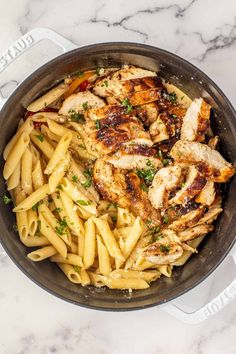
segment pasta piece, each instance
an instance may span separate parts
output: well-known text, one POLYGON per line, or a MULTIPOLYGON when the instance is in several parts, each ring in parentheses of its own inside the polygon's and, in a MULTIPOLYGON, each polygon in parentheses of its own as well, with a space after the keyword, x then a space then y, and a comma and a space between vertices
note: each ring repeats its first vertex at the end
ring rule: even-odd
POLYGON ((172 268, 174 268, 170 265, 161 265, 163 266, 158 266, 157 269, 159 272, 169 278, 170 276, 171 278, 172 272, 172 268))
POLYGON ((135 219, 134 215, 126 209, 118 207, 117 210, 117 220, 116 227, 122 227, 132 225, 134 223, 135 219))
POLYGON ((28 254, 27 257, 33 261, 36 262, 41 261, 54 255, 58 252, 57 251, 53 246, 46 246, 44 247, 39 249, 28 254))
MULTIPOLYGON (((29 209, 27 213, 28 217, 28 224, 29 232, 30 236, 34 236, 37 230, 38 224, 38 220, 37 211, 30 209, 29 209)), ((19 214, 18 212, 17 214, 19 214)))
POLYGON ((27 106, 27 110, 32 112, 36 112, 46 107, 61 97, 68 89, 68 85, 61 83, 53 88, 43 95, 41 96, 29 105, 27 106))
POLYGON ((125 258, 126 260, 134 248, 139 239, 141 235, 145 229, 144 223, 142 221, 139 217, 137 217, 132 228, 132 230, 128 236, 125 241, 123 252, 125 258))
POLYGON ((87 220, 94 215, 90 213, 78 205, 77 206, 77 210, 79 217, 81 217, 83 219, 87 220))
POLYGON ((68 152, 63 159, 56 165, 50 177, 49 178, 48 182, 51 194, 52 193, 56 190, 56 189, 62 179, 66 173, 69 167, 70 163, 70 156, 68 152))
POLYGON ((32 163, 33 169, 35 168, 37 164, 40 159, 40 155, 38 150, 34 147, 32 143, 29 144, 29 149, 32 155, 32 163))
POLYGON ((34 129, 33 129, 30 135, 30 137, 33 143, 42 151, 45 156, 49 159, 53 156, 54 150, 54 149, 48 142, 45 138, 44 135, 40 134, 41 133, 34 129))
POLYGON ((71 235, 69 230, 67 226, 66 218, 62 219, 62 222, 59 221, 53 214, 50 210, 45 204, 41 204, 38 208, 39 212, 42 213, 47 221, 56 232, 59 237, 67 244, 70 245, 71 243, 71 235))
POLYGON ((95 258, 96 244, 95 227, 94 222, 92 218, 89 218, 84 224, 85 235, 84 238, 84 252, 83 257, 84 269, 88 269, 89 268, 93 265, 95 258))
POLYGON ((57 263, 57 264, 59 267, 71 282, 78 284, 82 283, 81 282, 81 279, 80 274, 76 271, 74 267, 68 264, 62 263, 57 263))
POLYGON ((99 218, 94 218, 95 223, 102 237, 110 255, 116 259, 120 262, 124 262, 125 259, 121 252, 121 251, 113 234, 109 226, 108 222, 99 218))
POLYGON ((98 254, 99 266, 99 270, 101 274, 107 276, 110 274, 111 270, 111 265, 109 253, 106 247, 103 243, 100 237, 97 234, 97 240, 98 254))
POLYGON ((112 278, 108 278, 108 276, 105 280, 105 282, 106 286, 112 289, 119 289, 123 290, 128 289, 145 289, 149 287, 149 285, 145 280, 141 279, 131 278, 127 279, 119 278, 118 279, 112 278))
POLYGON ((45 135, 51 144, 56 142, 58 143, 60 141, 61 137, 51 132, 49 128, 45 125, 42 125, 41 128, 42 133, 45 135))
MULTIPOLYGON (((16 220, 18 232, 21 240, 23 242, 22 240, 26 240, 28 238, 29 234, 28 216, 26 211, 24 211, 16 214, 16 220)), ((14 190, 14 195, 16 203, 16 205, 20 204, 25 198, 26 196, 25 191, 21 190, 20 186, 14 190)))
MULTIPOLYGON (((192 252, 190 251, 184 250, 184 252, 181 257, 176 260, 176 261, 171 264, 174 266, 181 266, 185 264, 192 254, 192 252)), ((188 245, 194 248, 197 248, 202 241, 206 235, 205 235, 197 238, 188 242, 188 245)))
POLYGON ((40 235, 34 236, 32 236, 25 239, 21 238, 21 241, 25 246, 30 247, 38 247, 43 246, 50 245, 50 244, 49 240, 45 237, 39 234, 40 235))
POLYGON ((82 286, 86 286, 90 284, 91 282, 88 274, 86 270, 82 269, 80 270, 81 284, 82 286))
POLYGON ((101 275, 97 274, 93 272, 88 272, 91 282, 91 284, 98 288, 102 287, 106 285, 104 279, 105 277, 101 275))
POLYGON ((44 172, 46 174, 51 174, 52 172, 58 164, 60 161, 64 159, 70 143, 71 141, 72 135, 71 133, 67 133, 61 138, 56 148, 55 149, 53 154, 49 161, 47 166, 44 172))
POLYGON ((73 202, 64 191, 60 191, 60 195, 63 207, 63 208, 65 211, 67 217, 68 223, 70 227, 77 236, 84 235, 84 229, 83 224, 81 220, 76 212, 74 203, 73 202))
MULTIPOLYGON (((107 214, 102 214, 104 215, 100 216, 100 219, 106 220, 111 227, 113 226, 113 222, 112 219, 108 213, 105 213, 107 214)), ((114 233, 114 230, 113 231, 114 233)))
POLYGON ((119 270, 115 270, 110 273, 110 277, 120 279, 118 278, 123 278, 127 279, 132 278, 138 279, 142 279, 149 283, 150 282, 157 280, 161 275, 161 273, 155 270, 153 271, 139 271, 133 270, 117 269, 119 270))
POLYGON ((70 245, 67 246, 70 252, 76 254, 78 253, 78 244, 72 240, 70 245))
POLYGON ((39 188, 30 195, 25 199, 18 205, 13 209, 14 212, 18 212, 27 210, 29 209, 41 200, 45 198, 50 192, 49 186, 50 185, 46 184, 39 188))
POLYGON ((34 128, 33 123, 30 119, 28 119, 23 123, 25 124, 22 124, 17 132, 10 141, 9 141, 4 150, 3 153, 4 160, 6 160, 9 154, 13 148, 15 144, 22 134, 23 132, 26 134, 30 134, 33 129, 34 128))
POLYGON ((29 144, 30 141, 29 136, 27 133, 23 132, 19 137, 15 144, 8 155, 3 169, 3 175, 5 179, 7 179, 11 176, 19 162, 26 149, 29 144))
POLYGON ((27 148, 24 153, 21 160, 21 186, 27 195, 31 194, 33 192, 32 183, 32 155, 29 149, 27 148))
POLYGON ((50 242, 55 248, 61 256, 65 259, 67 255, 67 250, 66 245, 63 241, 56 233, 44 217, 43 214, 39 213, 40 225, 40 231, 50 242))
POLYGON ((62 259, 64 258, 60 255, 57 254, 49 259, 53 262, 57 262, 61 263, 62 262, 66 264, 69 264, 74 265, 79 267, 83 267, 83 263, 82 259, 79 255, 70 253, 67 253, 66 259, 62 259))
POLYGON ((36 190, 43 186, 44 184, 44 179, 41 165, 40 160, 38 160, 32 172, 32 181, 34 189, 36 190))
POLYGON ((57 136, 61 137, 68 133, 72 134, 72 130, 67 128, 62 125, 57 123, 54 121, 50 119, 47 119, 47 123, 50 131, 57 136))
POLYGON ((91 202, 83 193, 80 189, 79 191, 79 186, 71 182, 66 178, 64 178, 61 185, 62 185, 63 189, 68 196, 81 207, 83 208, 90 213, 94 215, 97 215, 96 207, 96 203, 95 202, 91 202))
POLYGON ((8 191, 12 190, 17 187, 20 183, 21 160, 20 160, 17 165, 15 169, 12 174, 7 181, 7 187, 8 191))

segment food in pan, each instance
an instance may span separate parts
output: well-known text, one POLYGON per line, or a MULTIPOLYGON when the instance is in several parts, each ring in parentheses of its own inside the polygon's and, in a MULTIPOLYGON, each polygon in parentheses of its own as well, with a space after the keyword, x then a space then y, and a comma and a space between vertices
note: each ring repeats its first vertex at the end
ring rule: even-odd
POLYGON ((125 66, 121 68, 100 69, 77 73, 49 91, 28 106, 25 116, 21 119, 16 133, 6 146, 3 154, 5 161, 3 172, 11 198, 4 195, 5 204, 13 200, 19 238, 26 247, 37 247, 26 256, 36 262, 48 259, 57 264, 71 282, 83 285, 106 286, 113 289, 145 289, 162 275, 170 277, 174 266, 183 265, 193 253, 197 253, 197 247, 206 235, 214 229, 213 222, 222 211, 221 183, 226 183, 235 173, 233 165, 225 160, 217 150, 219 138, 213 135, 210 124, 211 107, 201 96, 192 100, 178 88, 164 80, 158 73, 132 66, 125 66))

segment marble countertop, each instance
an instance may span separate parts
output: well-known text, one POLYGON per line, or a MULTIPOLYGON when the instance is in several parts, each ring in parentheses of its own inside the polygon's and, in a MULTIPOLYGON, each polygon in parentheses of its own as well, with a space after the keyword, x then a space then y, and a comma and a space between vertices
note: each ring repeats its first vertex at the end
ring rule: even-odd
MULTIPOLYGON (((236 309, 235 301, 212 318, 198 325, 188 325, 165 313, 164 308, 151 308, 146 310, 124 313, 113 313, 96 311, 80 308, 49 295, 23 275, 7 256, 0 249, 0 354, 62 354, 71 353, 88 354, 92 352, 96 354, 141 354, 145 353, 152 354, 202 354, 235 354, 236 309)), ((235 107, 236 103, 235 83, 236 79, 235 63, 236 57, 236 0, 215 1, 209 0, 137 0, 133 1, 121 0, 88 0, 84 1, 72 0, 10 0, 0 3, 0 24, 1 36, 0 51, 5 50, 9 45, 23 34, 36 27, 48 27, 57 31, 78 45, 109 41, 131 41, 149 44, 169 50, 183 57, 199 67, 209 75, 222 89, 235 107)), ((0 76, 0 89, 3 96, 7 96, 29 72, 59 53, 58 48, 48 43, 41 44, 26 54, 0 76)), ((200 306, 210 299, 233 279, 235 272, 229 258, 205 282, 177 301, 184 308, 192 309, 200 306)))

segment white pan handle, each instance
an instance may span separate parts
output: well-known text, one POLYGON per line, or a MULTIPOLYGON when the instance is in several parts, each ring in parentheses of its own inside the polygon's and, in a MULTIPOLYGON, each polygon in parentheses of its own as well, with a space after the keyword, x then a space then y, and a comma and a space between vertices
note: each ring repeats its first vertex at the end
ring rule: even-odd
MULTIPOLYGON (((236 298, 236 277, 230 285, 225 288, 221 293, 197 311, 190 313, 185 312, 174 304, 173 303, 169 303, 162 306, 163 310, 172 315, 183 322, 190 324, 197 324, 206 320, 214 315, 222 309, 236 298)), ((236 251, 235 249, 232 255, 235 264, 236 266, 236 251)))
MULTIPOLYGON (((13 62, 25 52, 38 43, 43 40, 49 40, 57 45, 62 48, 63 52, 65 52, 77 48, 75 44, 63 37, 63 36, 52 30, 47 28, 37 28, 30 31, 21 37, 16 41, 6 50, 0 55, 0 73, 2 72, 13 62)), ((0 97, 0 110, 4 104, 7 98, 0 97)))

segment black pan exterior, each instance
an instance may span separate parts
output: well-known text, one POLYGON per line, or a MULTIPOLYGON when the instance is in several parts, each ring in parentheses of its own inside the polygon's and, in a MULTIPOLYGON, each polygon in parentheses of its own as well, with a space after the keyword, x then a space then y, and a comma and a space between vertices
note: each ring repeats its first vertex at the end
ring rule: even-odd
MULTIPOLYGON (((214 108, 215 116, 213 124, 214 133, 220 136, 223 148, 222 152, 225 158, 232 162, 236 162, 236 114, 231 104, 219 88, 201 71, 181 58, 173 54, 157 48, 140 44, 128 43, 107 43, 88 46, 76 49, 60 56, 41 67, 22 82, 10 97, 0 113, 0 132, 1 172, 3 166, 2 152, 6 144, 14 133, 25 107, 36 98, 67 75, 79 69, 84 70, 93 69, 97 67, 112 67, 124 64, 131 64, 155 71, 161 71, 162 75, 188 94, 192 98, 203 96, 214 108)), ((1 231, 0 238, 3 246, 10 257, 23 272, 36 283, 51 293, 65 300, 75 304, 96 309, 113 310, 126 310, 137 309, 160 304, 173 299, 193 288, 203 280, 220 264, 235 242, 235 216, 236 178, 233 178, 226 189, 224 203, 224 211, 217 221, 215 230, 204 241, 200 247, 198 255, 193 255, 183 267, 176 267, 170 279, 163 277, 145 290, 133 291, 132 296, 125 291, 121 291, 80 286, 70 283, 61 271, 47 260, 36 264, 25 257, 29 251, 19 240, 18 234, 12 230, 16 219, 11 210, 11 205, 5 206, 1 200, 0 205, 0 219, 1 231)), ((1 173, 0 181, 1 195, 6 191, 5 183, 1 173)))

